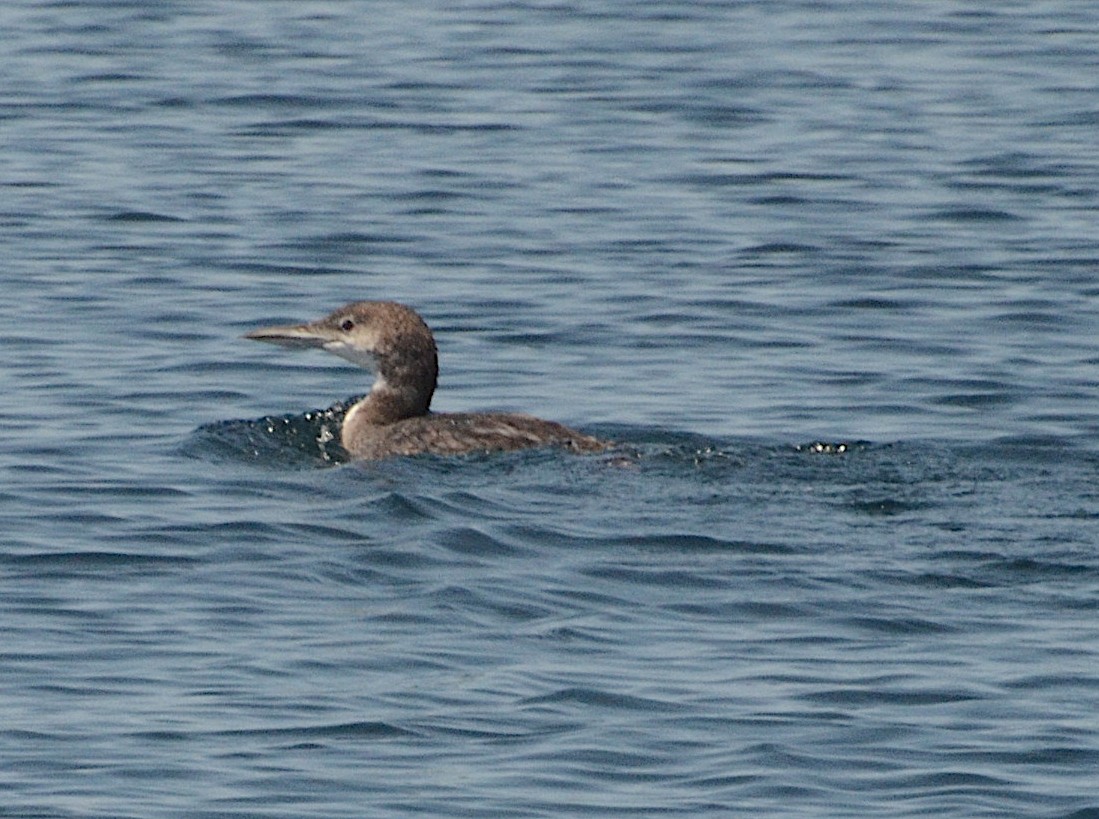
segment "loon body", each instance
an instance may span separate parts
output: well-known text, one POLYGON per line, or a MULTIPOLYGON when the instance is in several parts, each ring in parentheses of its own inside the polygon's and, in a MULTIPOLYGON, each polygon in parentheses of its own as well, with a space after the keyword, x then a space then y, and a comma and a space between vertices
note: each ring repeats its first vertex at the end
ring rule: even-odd
POLYGON ((267 327, 251 331, 244 337, 286 347, 323 349, 373 371, 376 377, 370 393, 349 408, 341 425, 341 444, 354 458, 373 459, 428 453, 446 455, 476 452, 511 450, 554 445, 583 453, 604 450, 609 444, 561 425, 523 414, 503 413, 434 413, 429 410, 438 375, 437 347, 429 327, 413 309, 397 303, 366 301, 348 304, 319 320, 305 324, 267 327))

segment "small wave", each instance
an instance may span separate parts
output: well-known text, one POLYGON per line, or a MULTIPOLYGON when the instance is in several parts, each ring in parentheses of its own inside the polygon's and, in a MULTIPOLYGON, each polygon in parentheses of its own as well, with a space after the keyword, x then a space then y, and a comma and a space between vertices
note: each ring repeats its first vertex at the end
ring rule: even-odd
POLYGON ((648 713, 659 712, 671 712, 683 710, 683 706, 669 700, 635 696, 590 687, 568 687, 543 695, 529 697, 522 701, 522 705, 529 707, 550 705, 575 704, 604 709, 635 711, 648 713))
POLYGON ((220 736, 248 736, 274 739, 279 738, 290 738, 319 740, 324 739, 362 739, 369 740, 385 738, 407 737, 416 736, 414 732, 383 721, 360 721, 325 725, 312 725, 272 728, 234 729, 217 732, 220 736))
POLYGON ((111 222, 134 223, 168 223, 185 222, 186 220, 180 217, 148 211, 126 210, 113 213, 104 217, 106 221, 111 222))
POLYGON ((120 568, 193 565, 199 561, 191 557, 180 555, 160 555, 125 552, 90 551, 61 551, 26 554, 6 555, 0 558, 0 562, 10 566, 30 566, 49 569, 79 569, 100 568, 111 569, 120 568))

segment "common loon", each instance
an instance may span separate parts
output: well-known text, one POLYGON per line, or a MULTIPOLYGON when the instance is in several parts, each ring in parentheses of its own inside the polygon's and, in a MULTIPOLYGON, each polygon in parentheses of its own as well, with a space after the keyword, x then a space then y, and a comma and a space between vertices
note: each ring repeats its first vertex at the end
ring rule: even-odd
POLYGON ((405 305, 384 301, 360 301, 343 306, 320 320, 304 324, 264 327, 245 334, 245 338, 272 343, 286 347, 324 349, 376 373, 370 393, 350 407, 343 419, 340 444, 355 458, 373 459, 429 453, 445 455, 476 452, 512 450, 553 445, 584 453, 605 450, 610 444, 557 423, 522 414, 502 413, 432 413, 429 408, 437 380, 438 366, 437 349, 430 329, 416 312, 405 305))

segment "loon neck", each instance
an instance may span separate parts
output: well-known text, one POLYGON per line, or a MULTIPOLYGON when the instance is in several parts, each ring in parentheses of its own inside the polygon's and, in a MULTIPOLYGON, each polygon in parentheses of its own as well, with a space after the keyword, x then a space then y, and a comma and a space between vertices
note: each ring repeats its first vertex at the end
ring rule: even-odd
MULTIPOLYGON (((412 389, 394 389, 380 380, 366 396, 355 403, 349 411, 348 416, 354 414, 356 423, 379 426, 393 423, 409 418, 428 414, 431 394, 424 395, 422 390, 412 389)), ((345 426, 349 422, 345 419, 345 426)))
POLYGON ((354 451, 354 442, 368 438, 378 429, 409 418, 428 415, 431 393, 413 389, 397 390, 380 379, 375 384, 370 393, 351 406, 344 416, 340 432, 341 444, 349 451, 354 451))

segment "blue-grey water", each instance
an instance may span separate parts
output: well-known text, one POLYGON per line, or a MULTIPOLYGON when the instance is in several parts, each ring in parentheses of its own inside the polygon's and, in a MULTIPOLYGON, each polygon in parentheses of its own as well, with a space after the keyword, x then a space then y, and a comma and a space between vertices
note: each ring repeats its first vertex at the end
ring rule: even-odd
POLYGON ((20 2, 0 5, 0 344, 0 816, 25 817, 696 816, 1095 817, 1099 808, 1099 6, 1083 2, 618 2, 20 2), (292 353, 239 339, 256 325, 313 317, 363 297, 412 303, 436 330, 443 371, 435 408, 526 410, 618 441, 614 455, 584 457, 553 451, 351 464, 326 437, 339 418, 319 411, 367 389, 369 376, 320 353, 292 353))

